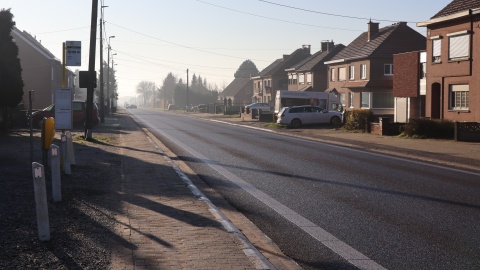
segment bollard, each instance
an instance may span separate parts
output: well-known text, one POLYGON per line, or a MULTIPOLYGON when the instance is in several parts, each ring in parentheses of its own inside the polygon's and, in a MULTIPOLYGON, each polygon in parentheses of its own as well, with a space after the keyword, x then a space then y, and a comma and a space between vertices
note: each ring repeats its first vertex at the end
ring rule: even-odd
POLYGON ((74 152, 72 136, 70 131, 68 131, 66 132, 67 140, 67 152, 70 165, 76 165, 76 162, 74 152))
POLYGON ((61 135, 62 151, 62 159, 64 166, 64 171, 67 175, 71 174, 71 170, 70 163, 68 158, 67 143, 67 138, 65 134, 63 134, 61 135))
POLYGON ((52 144, 50 147, 49 155, 51 167, 52 185, 52 195, 53 201, 58 202, 62 200, 61 189, 61 180, 60 159, 60 154, 59 147, 56 145, 52 144))
POLYGON ((37 216, 38 236, 40 241, 50 241, 50 234, 48 212, 47 197, 46 192, 44 172, 44 166, 36 162, 32 162, 32 173, 34 185, 34 189, 36 209, 37 216))

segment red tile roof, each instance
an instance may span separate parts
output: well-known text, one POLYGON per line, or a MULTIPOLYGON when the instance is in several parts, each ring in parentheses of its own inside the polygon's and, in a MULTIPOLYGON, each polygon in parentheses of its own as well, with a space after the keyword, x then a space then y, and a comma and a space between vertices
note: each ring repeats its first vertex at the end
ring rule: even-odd
POLYGON ((480 0, 453 0, 451 3, 446 6, 430 19, 446 16, 453 14, 470 9, 479 8, 480 8, 480 0))

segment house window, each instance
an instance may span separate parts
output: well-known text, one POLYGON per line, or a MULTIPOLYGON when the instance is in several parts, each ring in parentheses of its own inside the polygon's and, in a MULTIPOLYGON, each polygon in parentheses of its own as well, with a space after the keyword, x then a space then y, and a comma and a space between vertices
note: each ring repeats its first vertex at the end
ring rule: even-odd
POLYGON ((437 63, 441 62, 441 39, 433 39, 432 42, 432 62, 437 63))
POLYGON ((354 107, 354 94, 355 93, 351 92, 349 94, 349 107, 352 108, 354 107))
POLYGON ((293 74, 292 77, 292 84, 295 85, 297 84, 297 74, 293 74))
POLYGON ((346 68, 344 67, 340 68, 338 68, 338 80, 341 81, 345 81, 346 79, 346 68))
POLYGON ((346 97, 345 93, 339 93, 339 99, 343 107, 344 106, 346 105, 346 97))
POLYGON ((303 73, 301 73, 297 76, 299 76, 299 84, 304 84, 305 82, 305 74, 303 73))
POLYGON ((366 79, 367 77, 367 66, 366 64, 362 64, 361 66, 360 75, 361 79, 366 79))
POLYGON ((470 36, 466 31, 462 31, 462 32, 450 34, 446 36, 449 36, 449 60, 453 60, 461 58, 468 58, 469 56, 469 50, 470 36))
POLYGON ((354 66, 349 66, 349 78, 350 80, 354 80, 354 70, 355 72, 354 66))
POLYGON ((469 108, 469 87, 468 83, 463 85, 450 85, 450 109, 455 110, 468 110, 469 108))
POLYGON ((371 93, 369 92, 362 92, 361 95, 361 108, 370 108, 370 97, 371 93))
POLYGON ((333 67, 331 70, 331 74, 330 79, 331 81, 335 81, 335 70, 333 67))
POLYGON ((312 73, 307 73, 306 76, 307 84, 311 84, 312 82, 312 73))
POLYGON ((420 66, 420 79, 425 79, 426 77, 426 63, 421 63, 420 66))
POLYGON ((394 100, 393 93, 389 92, 385 93, 372 93, 372 108, 379 108, 383 109, 394 108, 394 100))
POLYGON ((393 75, 393 64, 385 64, 384 67, 384 75, 390 76, 393 75))

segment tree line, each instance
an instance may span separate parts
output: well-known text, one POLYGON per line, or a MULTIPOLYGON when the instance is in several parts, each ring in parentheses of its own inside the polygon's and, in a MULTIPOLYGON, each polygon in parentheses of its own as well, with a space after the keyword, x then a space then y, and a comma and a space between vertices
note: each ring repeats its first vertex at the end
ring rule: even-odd
POLYGON ((216 84, 208 84, 206 78, 193 74, 187 90, 187 84, 180 78, 169 72, 163 81, 162 86, 157 86, 154 82, 148 81, 141 81, 136 88, 136 92, 139 96, 140 102, 141 105, 147 107, 149 106, 161 108, 166 108, 170 104, 174 104, 184 109, 187 106, 194 106, 200 104, 216 103, 218 99, 219 90, 216 84))

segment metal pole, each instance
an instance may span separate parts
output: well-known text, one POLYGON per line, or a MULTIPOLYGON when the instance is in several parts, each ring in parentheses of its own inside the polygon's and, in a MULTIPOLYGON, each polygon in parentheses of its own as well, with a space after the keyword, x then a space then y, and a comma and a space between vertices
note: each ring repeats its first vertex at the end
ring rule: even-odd
POLYGON ((103 9, 101 10, 100 27, 100 121, 101 123, 105 123, 105 110, 104 99, 105 101, 104 92, 104 84, 103 63, 103 34, 102 36, 103 28, 103 9))
POLYGON ((111 106, 110 93, 109 89, 110 83, 110 48, 111 50, 110 43, 110 36, 109 39, 107 55, 107 115, 110 115, 111 106))
POLYGON ((98 9, 98 0, 92 0, 91 28, 90 38, 89 59, 89 68, 88 73, 89 81, 88 79, 87 98, 87 105, 85 133, 85 140, 92 140, 92 122, 93 100, 94 85, 95 75, 95 60, 96 38, 96 25, 98 9))
POLYGON ((34 90, 29 90, 29 118, 30 138, 30 163, 33 163, 33 127, 32 110, 32 105, 33 97, 34 90))
POLYGON ((189 71, 187 68, 187 108, 188 110, 189 98, 189 73, 188 75, 189 71))

